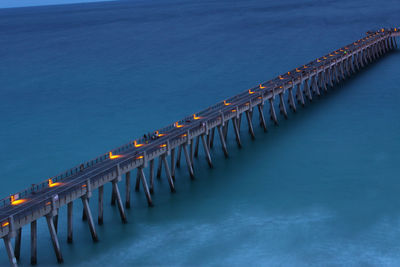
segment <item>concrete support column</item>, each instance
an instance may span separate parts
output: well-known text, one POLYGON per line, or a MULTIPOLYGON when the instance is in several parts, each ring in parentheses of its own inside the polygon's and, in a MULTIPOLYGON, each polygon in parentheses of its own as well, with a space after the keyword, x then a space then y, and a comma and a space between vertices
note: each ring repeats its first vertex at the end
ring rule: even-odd
POLYGON ((14 250, 13 250, 10 237, 8 235, 4 237, 3 238, 3 239, 8 256, 10 264, 10 266, 15 267, 17 267, 17 261, 14 254, 14 250))
POLYGON ((14 255, 17 261, 18 262, 20 258, 21 245, 22 233, 22 228, 18 228, 20 229, 16 230, 15 244, 14 251, 14 255))
POLYGON ((36 220, 31 222, 31 265, 36 265, 37 263, 37 222, 36 220))
POLYGON ((312 102, 312 96, 309 85, 309 78, 307 78, 304 82, 304 91, 310 102, 311 100, 312 102))
MULTIPOLYGON (((153 194, 154 192, 154 159, 150 160, 149 168, 150 186, 150 193, 153 194)), ((171 166, 175 171, 175 162, 173 160, 175 156, 175 149, 172 149, 171 154, 171 166)))
POLYGON ((164 155, 161 155, 161 158, 164 163, 164 168, 167 178, 170 188, 170 189, 172 193, 176 192, 174 185, 174 184, 169 167, 166 156, 166 154, 162 154, 164 155))
POLYGON ((176 167, 179 168, 180 168, 181 153, 182 151, 182 145, 179 145, 177 153, 176 167))
POLYGON ((98 242, 98 239, 94 224, 90 208, 88 198, 87 196, 83 196, 82 198, 81 196, 82 204, 83 204, 86 215, 89 228, 93 241, 94 242, 98 242))
POLYGON ((73 241, 73 201, 72 201, 67 204, 67 241, 68 243, 72 243, 73 241))
POLYGON ((288 117, 287 112, 284 99, 283 93, 280 93, 279 96, 279 106, 280 112, 284 117, 286 120, 288 117))
POLYGON ((129 170, 126 174, 125 179, 125 197, 125 207, 129 209, 130 207, 131 202, 130 193, 130 181, 131 173, 129 170))
POLYGON ((255 139, 254 128, 253 130, 252 119, 252 112, 249 110, 248 110, 244 113, 246 113, 246 117, 248 122, 248 126, 249 132, 251 136, 252 139, 255 139))
POLYGON ((194 153, 194 157, 197 158, 198 156, 199 150, 200 136, 197 136, 196 141, 195 149, 194 153))
POLYGON ((274 107, 273 99, 271 98, 267 99, 269 100, 270 108, 270 116, 271 120, 276 124, 274 125, 278 125, 278 122, 274 107))
POLYGON ((55 230, 53 218, 54 217, 50 215, 46 215, 46 219, 53 246, 56 256, 58 263, 62 263, 63 262, 63 258, 59 244, 56 231, 55 230))
POLYGON ((201 140, 203 144, 203 148, 206 156, 206 159, 210 168, 213 168, 213 166, 209 150, 207 142, 206 143, 206 139, 203 133, 201 136, 201 140))
POLYGON ((138 170, 140 178, 146 197, 148 204, 148 206, 152 207, 153 205, 152 199, 150 193, 147 183, 144 171, 143 172, 143 167, 139 167, 138 170))
POLYGON ((232 117, 232 122, 236 138, 237 143, 239 148, 243 147, 242 146, 241 142, 240 133, 238 129, 237 120, 238 120, 235 116, 233 119, 232 117))
POLYGON ((304 108, 305 104, 304 98, 301 88, 301 81, 298 85, 297 83, 296 94, 296 96, 298 103, 302 105, 304 108))
POLYGON ((227 152, 227 147, 226 145, 224 136, 222 130, 221 125, 218 125, 217 128, 220 138, 220 140, 224 154, 226 158, 229 157, 228 150, 227 152))
MULTIPOLYGON (((122 202, 122 201, 119 190, 117 180, 118 182, 118 179, 114 179, 116 180, 112 181, 112 185, 114 189, 116 197, 116 200, 118 207, 121 219, 123 224, 127 223, 127 219, 126 216, 122 202)), ((90 212, 90 209, 87 210, 90 212)))
MULTIPOLYGON (((288 93, 288 97, 289 105, 293 112, 296 112, 296 106, 295 101, 293 95, 294 84, 292 80, 292 86, 287 90, 289 90, 288 93)), ((266 125, 264 128, 265 132, 266 130, 266 125)), ((265 125, 265 120, 264 123, 265 125)))
MULTIPOLYGON (((264 108, 264 104, 260 104, 257 106, 259 111, 260 124, 262 128, 263 126, 264 132, 267 132, 267 127, 265 119, 263 110, 264 108)), ((237 128, 238 128, 237 125, 237 118, 235 123, 237 128)), ((239 134, 239 131, 238 132, 239 134)))
POLYGON ((187 145, 188 144, 183 144, 183 148, 185 156, 186 162, 190 176, 193 180, 194 179, 194 175, 193 166, 191 160, 191 158, 188 152, 187 145))
POLYGON ((102 184, 98 189, 98 224, 101 225, 103 224, 103 203, 104 187, 102 184))

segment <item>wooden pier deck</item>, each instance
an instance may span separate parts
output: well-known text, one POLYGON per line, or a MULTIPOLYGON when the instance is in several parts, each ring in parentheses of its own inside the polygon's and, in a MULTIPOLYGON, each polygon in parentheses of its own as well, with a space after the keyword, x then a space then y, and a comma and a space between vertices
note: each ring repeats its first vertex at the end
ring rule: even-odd
POLYGON ((289 71, 271 80, 254 87, 156 131, 150 136, 140 138, 68 170, 61 174, 0 200, 0 236, 4 242, 11 266, 16 266, 20 255, 22 226, 30 224, 31 244, 31 264, 37 264, 37 220, 42 217, 46 219, 58 263, 63 262, 62 251, 57 236, 58 212, 60 207, 67 205, 68 243, 73 241, 72 217, 74 201, 80 199, 84 205, 83 217, 87 222, 94 242, 98 241, 96 229, 89 203, 93 191, 97 189, 99 197, 98 224, 103 224, 103 204, 104 186, 110 183, 112 187, 111 204, 118 206, 122 223, 126 222, 125 208, 130 208, 131 173, 136 170, 135 189, 139 189, 141 183, 149 206, 153 205, 152 196, 155 176, 160 177, 163 170, 171 191, 175 192, 174 180, 176 167, 180 166, 181 158, 185 159, 190 177, 194 178, 193 158, 198 156, 200 146, 210 167, 213 167, 211 151, 217 135, 225 156, 228 157, 226 137, 230 121, 239 147, 241 144, 240 127, 243 116, 247 122, 249 134, 254 138, 253 113, 259 112, 258 124, 267 132, 267 126, 265 115, 265 109, 273 123, 278 124, 277 111, 286 118, 290 108, 295 113, 299 105, 304 106, 306 102, 321 94, 342 80, 356 73, 362 68, 378 59, 383 55, 397 47, 396 37, 400 35, 398 27, 367 32, 365 37, 295 69, 289 71), (125 175, 125 201, 121 198, 119 183, 125 175), (149 178, 145 174, 145 168, 149 168, 149 178), (275 110, 275 102, 277 100, 279 109, 275 110), (15 245, 13 248, 11 241, 15 237, 15 245))

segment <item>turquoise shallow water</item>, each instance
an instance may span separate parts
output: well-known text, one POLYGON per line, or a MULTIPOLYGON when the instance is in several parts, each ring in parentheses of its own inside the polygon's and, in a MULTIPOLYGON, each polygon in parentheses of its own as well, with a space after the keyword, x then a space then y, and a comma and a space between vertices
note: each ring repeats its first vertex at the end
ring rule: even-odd
MULTIPOLYGON (((394 0, 383 4, 372 1, 305 1, 268 2, 255 1, 168 1, 134 2, 127 1, 0 10, 0 81, 0 145, 1 195, 6 196, 153 130, 206 107, 362 37, 366 31, 377 27, 398 25, 400 5, 394 0)), ((214 169, 210 171, 202 158, 195 162, 196 180, 191 182, 184 165, 177 173, 176 194, 171 195, 165 179, 156 182, 155 208, 147 208, 143 193, 133 193, 133 206, 128 212, 128 225, 121 225, 116 209, 106 205, 104 226, 97 226, 101 242, 93 245, 86 224, 81 221, 79 204, 74 221, 74 245, 66 244, 66 210, 60 210, 59 237, 66 265, 86 266, 139 265, 192 265, 345 266, 398 266, 400 249, 399 152, 399 105, 400 51, 388 55, 285 120, 280 116, 280 127, 270 126, 267 134, 256 128, 256 142, 243 133, 244 149, 237 149, 233 135, 229 135, 230 160, 225 160, 218 143, 214 150, 214 169)), ((45 222, 39 222, 39 240, 38 261, 41 266, 52 266, 56 264, 45 222)), ((23 231, 21 266, 29 265, 29 227, 23 231)), ((0 250, 0 266, 9 263, 3 246, 0 250)), ((93 212, 97 216, 95 201, 91 201, 93 212)))

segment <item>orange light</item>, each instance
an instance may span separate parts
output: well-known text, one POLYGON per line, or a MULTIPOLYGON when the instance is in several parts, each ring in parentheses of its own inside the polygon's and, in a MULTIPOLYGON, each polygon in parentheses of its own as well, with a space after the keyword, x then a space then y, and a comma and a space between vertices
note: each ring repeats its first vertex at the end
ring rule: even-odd
POLYGON ((53 184, 52 179, 48 179, 48 183, 49 187, 54 187, 62 185, 62 183, 58 182, 54 183, 53 184))
POLYGON ((179 128, 184 127, 183 123, 182 126, 181 124, 180 126, 178 122, 175 122, 174 125, 174 127, 179 128))
POLYGON ((265 89, 266 87, 264 85, 263 87, 261 83, 259 86, 260 89, 265 89))
POLYGON ((331 57, 335 55, 329 54, 330 57, 331 55, 331 57))
POLYGON ((181 135, 181 137, 186 137, 187 135, 188 134, 185 134, 181 135))
POLYGON ((193 114, 193 119, 196 120, 203 118, 199 116, 196 116, 196 114, 193 114))
POLYGON ((15 196, 11 196, 11 205, 18 205, 23 203, 27 201, 27 199, 15 199, 15 196))
POLYGON ((292 73, 289 72, 286 74, 290 75, 292 73))
POLYGON ((136 159, 141 159, 145 157, 143 156, 140 156, 136 157, 136 159))
POLYGON ((384 32, 384 29, 382 27, 381 32, 384 32))
POLYGON ((231 112, 236 112, 236 109, 232 109, 234 110, 231 110, 231 112))
POLYGON ((285 79, 281 76, 279 76, 279 79, 281 80, 285 79))
POLYGON ((394 31, 397 31, 397 28, 395 28, 394 31))
POLYGON ((223 102, 225 106, 231 105, 231 103, 226 102, 226 100, 223 101, 225 102, 223 102))
POLYGON ((158 131, 155 132, 157 136, 158 135, 160 137, 167 135, 165 134, 158 133, 160 132, 158 131))
POLYGON ((9 224, 9 222, 4 222, 4 224, 3 222, 1 226, 4 227, 8 226, 9 224))
POLYGON ((122 157, 122 155, 113 155, 112 152, 109 152, 109 157, 110 159, 114 159, 122 157))
POLYGON ((328 58, 324 56, 323 58, 326 59, 328 58))
POLYGON ((251 91, 251 89, 248 90, 249 94, 254 94, 256 92, 251 91))
POLYGON ((134 142, 134 146, 136 147, 140 147, 144 145, 145 144, 138 144, 136 140, 134 142))
POLYGON ((168 144, 164 144, 160 145, 160 147, 166 147, 167 145, 168 144))
POLYGON ((321 62, 321 60, 317 59, 317 62, 321 62))
POLYGON ((297 67, 296 69, 296 72, 301 72, 300 69, 299 71, 297 67))
POLYGON ((309 67, 305 65, 302 67, 307 68, 309 67))
MULTIPOLYGON (((47 201, 45 205, 50 205, 51 204, 50 200, 48 203, 47 201)), ((85 185, 81 187, 87 186, 85 185)))

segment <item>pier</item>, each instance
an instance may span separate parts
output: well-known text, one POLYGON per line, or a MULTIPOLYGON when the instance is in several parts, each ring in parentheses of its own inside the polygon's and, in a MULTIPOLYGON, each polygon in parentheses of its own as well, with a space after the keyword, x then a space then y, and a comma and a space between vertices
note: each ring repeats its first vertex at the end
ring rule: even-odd
POLYGON ((398 47, 396 37, 400 36, 400 28, 387 28, 376 31, 368 31, 365 37, 261 84, 221 101, 216 104, 155 131, 151 135, 142 137, 76 166, 60 174, 0 200, 0 236, 3 240, 11 266, 17 266, 20 256, 22 231, 30 226, 30 238, 31 264, 37 264, 37 221, 43 217, 46 221, 54 250, 55 258, 59 263, 63 262, 62 247, 57 235, 57 229, 62 225, 57 218, 61 207, 67 206, 67 242, 73 243, 73 216, 80 216, 88 225, 88 232, 95 243, 99 241, 96 228, 103 224, 103 211, 104 203, 110 203, 118 208, 120 218, 122 223, 128 222, 125 210, 131 208, 131 195, 133 190, 143 192, 149 206, 153 206, 154 179, 166 179, 171 193, 175 192, 175 168, 185 167, 191 180, 195 178, 194 157, 203 156, 211 169, 214 165, 212 155, 215 143, 219 142, 225 157, 229 157, 227 142, 228 129, 233 131, 238 146, 242 147, 241 136, 244 123, 252 139, 256 139, 254 127, 258 125, 267 133, 270 119, 274 125, 279 125, 278 112, 286 119, 289 112, 297 112, 300 108, 323 94, 343 80, 348 78, 394 49, 398 47), (83 207, 82 214, 74 214, 73 209, 74 201, 80 201, 83 207), (89 204, 98 201, 97 224, 89 204), (104 186, 111 186, 111 196, 104 200, 104 186), (92 193, 98 189, 98 199, 91 199, 92 193), (121 195, 121 187, 125 190, 125 199, 121 195))

